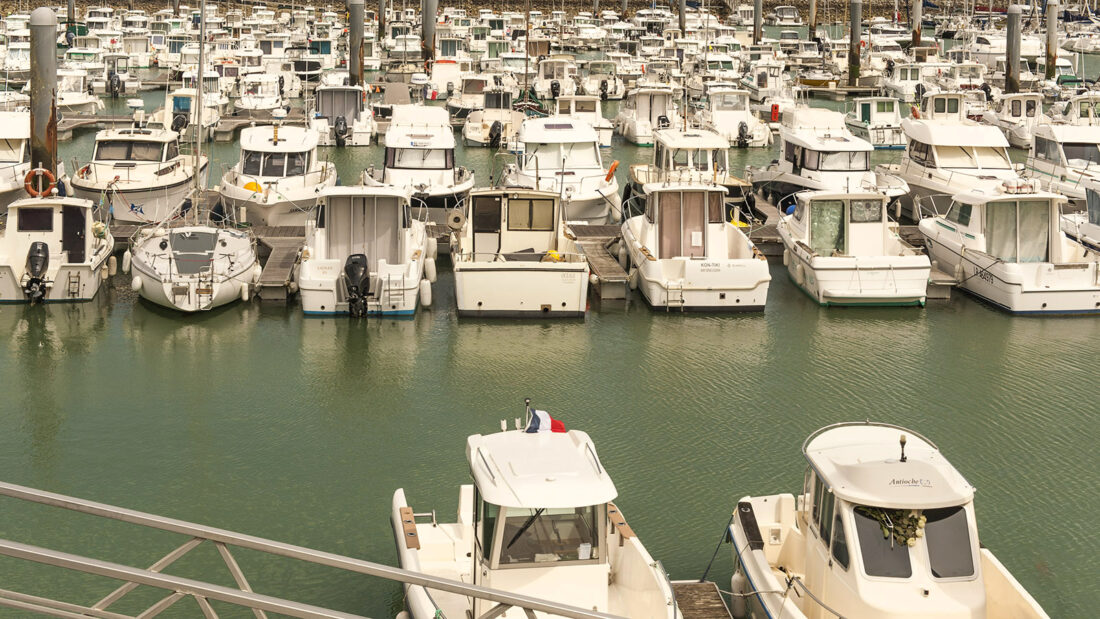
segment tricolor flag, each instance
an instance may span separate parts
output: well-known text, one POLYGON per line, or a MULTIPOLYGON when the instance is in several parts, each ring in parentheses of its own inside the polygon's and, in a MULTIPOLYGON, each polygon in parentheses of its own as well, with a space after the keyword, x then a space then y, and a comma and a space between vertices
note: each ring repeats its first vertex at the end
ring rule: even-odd
POLYGON ((551 432, 556 432, 565 433, 566 429, 563 422, 552 418, 546 411, 538 410, 532 410, 532 417, 525 431, 528 433, 551 432))

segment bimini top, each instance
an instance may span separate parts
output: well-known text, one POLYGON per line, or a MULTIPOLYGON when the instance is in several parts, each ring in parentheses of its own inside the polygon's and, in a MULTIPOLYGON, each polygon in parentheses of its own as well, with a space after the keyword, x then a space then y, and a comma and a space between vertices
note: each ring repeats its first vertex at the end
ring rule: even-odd
POLYGON ((250 151, 271 152, 303 152, 311 150, 317 146, 318 140, 317 133, 302 127, 268 125, 244 128, 241 133, 241 149, 250 151), (277 143, 275 140, 277 132, 277 143))
POLYGON ((1092 125, 1074 125, 1058 123, 1043 123, 1037 125, 1034 130, 1036 136, 1051 138, 1060 143, 1100 144, 1100 126, 1092 125))
POLYGON ((677 129, 662 129, 654 132, 654 137, 656 141, 662 144, 667 148, 676 149, 729 150, 729 141, 716 133, 708 130, 696 129, 683 130, 677 129))
POLYGON ((598 458, 592 441, 585 432, 576 430, 565 432, 528 432, 517 430, 485 435, 472 435, 467 439, 467 457, 476 486, 485 500, 494 505, 522 508, 566 508, 596 505, 612 501, 617 495, 617 490, 598 458))
POLYGON ((904 118, 901 125, 906 136, 922 143, 937 146, 975 146, 1008 148, 1009 144, 1002 131, 994 126, 950 119, 926 119, 904 118))
POLYGON ((549 117, 527 119, 522 124, 517 138, 525 144, 598 142, 598 137, 596 131, 588 122, 569 116, 547 116, 549 117))
POLYGON ((837 497, 855 504, 896 509, 925 509, 960 505, 972 501, 974 489, 942 455, 936 446, 922 436, 902 427, 869 423, 836 424, 819 430, 804 442, 803 452, 809 463, 837 497), (906 436, 905 453, 906 461, 901 461, 901 435, 906 436))

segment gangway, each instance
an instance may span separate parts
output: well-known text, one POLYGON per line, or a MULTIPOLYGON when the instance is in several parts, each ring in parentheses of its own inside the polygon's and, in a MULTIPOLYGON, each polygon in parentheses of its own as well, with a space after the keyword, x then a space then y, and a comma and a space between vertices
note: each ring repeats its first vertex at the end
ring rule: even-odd
POLYGON ((188 539, 145 569, 1 539, 0 555, 117 580, 124 582, 99 601, 88 606, 0 588, 0 606, 69 619, 151 619, 184 598, 191 597, 206 619, 215 619, 219 616, 209 602, 217 601, 248 609, 259 619, 266 619, 269 612, 286 616, 313 619, 359 619, 363 616, 255 592, 232 553, 231 547, 246 549, 412 585, 497 602, 478 619, 493 619, 512 607, 522 608, 529 619, 534 619, 536 612, 575 619, 622 619, 613 615, 474 585, 308 548, 8 483, 0 482, 0 496, 182 535, 188 539), (215 546, 238 587, 234 588, 163 573, 165 569, 192 550, 207 542, 215 546), (166 594, 143 611, 132 615, 108 610, 117 602, 140 585, 162 589, 166 594))

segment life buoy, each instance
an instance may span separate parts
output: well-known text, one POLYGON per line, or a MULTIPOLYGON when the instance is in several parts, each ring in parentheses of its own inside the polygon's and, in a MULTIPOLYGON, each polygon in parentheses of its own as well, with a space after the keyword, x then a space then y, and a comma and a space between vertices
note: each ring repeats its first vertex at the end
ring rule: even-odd
POLYGON ((605 178, 605 182, 610 182, 612 179, 619 165, 619 161, 615 160, 611 165, 605 178))
POLYGON ((861 40, 860 43, 860 47, 862 48, 866 48, 867 44, 867 41, 865 40, 861 40))
POLYGON ((46 169, 42 168, 36 168, 29 171, 25 177, 24 182, 25 189, 31 197, 39 197, 45 195, 49 195, 56 187, 56 178, 53 173, 46 169), (49 181, 48 186, 43 190, 37 190, 34 186, 34 180, 39 176, 45 176, 49 181))
POLYGON ((911 117, 915 119, 920 119, 921 115, 920 114, 920 110, 915 105, 911 105, 911 117))

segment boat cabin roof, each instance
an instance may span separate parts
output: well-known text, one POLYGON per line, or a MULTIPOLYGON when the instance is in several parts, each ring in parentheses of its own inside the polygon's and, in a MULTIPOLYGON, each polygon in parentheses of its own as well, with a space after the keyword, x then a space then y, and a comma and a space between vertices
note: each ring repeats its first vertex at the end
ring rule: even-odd
POLYGON ((1064 124, 1041 123, 1036 126, 1034 130, 1036 136, 1054 140, 1060 143, 1079 143, 1100 144, 1100 126, 1093 125, 1083 126, 1064 124))
POLYGON ((317 145, 318 140, 316 132, 308 130, 302 127, 284 126, 258 126, 244 128, 241 133, 241 150, 268 152, 302 152, 314 149, 317 145), (278 139, 275 143, 276 131, 278 139))
POLYGON ((899 426, 860 423, 829 426, 812 435, 803 446, 803 453, 816 473, 831 489, 834 495, 850 503, 895 509, 925 509, 965 504, 972 500, 975 490, 966 480, 943 456, 935 445, 920 435, 899 426), (902 462, 900 438, 903 434, 907 438, 904 450, 906 459, 902 462))
POLYGON ((925 144, 940 146, 969 146, 1008 147, 1009 145, 1002 131, 996 126, 931 119, 919 119, 907 118, 902 121, 903 128, 907 137, 925 144))
POLYGON ((869 142, 855 136, 845 127, 843 113, 822 108, 800 108, 794 113, 786 114, 783 123, 783 140, 811 150, 836 152, 841 151, 874 151, 873 147, 869 142))
POLYGON ((12 202, 8 207, 9 213, 20 208, 35 208, 50 207, 54 208, 63 207, 77 207, 83 209, 90 210, 95 206, 93 202, 89 200, 73 197, 47 196, 39 198, 27 197, 12 202))
POLYGON ((594 128, 588 123, 569 116, 548 116, 550 117, 526 119, 523 123, 520 130, 520 140, 525 143, 561 143, 598 142, 598 137, 594 128))
POLYGON ((1004 190, 1003 185, 997 187, 995 191, 984 191, 977 189, 961 192, 951 197, 956 202, 978 205, 994 202, 1004 202, 1024 200, 1053 200, 1061 202, 1068 201, 1064 195, 1045 191, 1033 191, 1034 186, 1014 192, 1004 190))
POLYGON ((27 112, 11 112, 0 112, 0 135, 5 139, 30 139, 30 114, 27 112))
POLYGON ((374 186, 367 186, 357 185, 355 186, 334 186, 323 189, 320 195, 327 209, 332 209, 337 207, 350 206, 354 203, 354 198, 370 198, 374 197, 387 198, 395 198, 401 201, 408 202, 411 196, 411 188, 403 186, 392 186, 388 185, 374 186))
POLYGON ((141 129, 127 128, 125 129, 113 129, 98 131, 95 138, 96 142, 108 140, 117 140, 151 142, 166 143, 176 141, 179 135, 174 131, 163 129, 141 129))
POLYGON ((474 435, 467 438, 467 459, 476 485, 485 501, 495 505, 520 508, 569 508, 603 504, 612 501, 617 495, 617 490, 598 457, 591 439, 582 431, 528 433, 519 429, 487 435, 474 435))
POLYGON ((695 129, 684 130, 674 129, 662 129, 654 132, 654 139, 666 148, 677 149, 727 150, 729 146, 729 141, 718 134, 709 130, 695 129))

